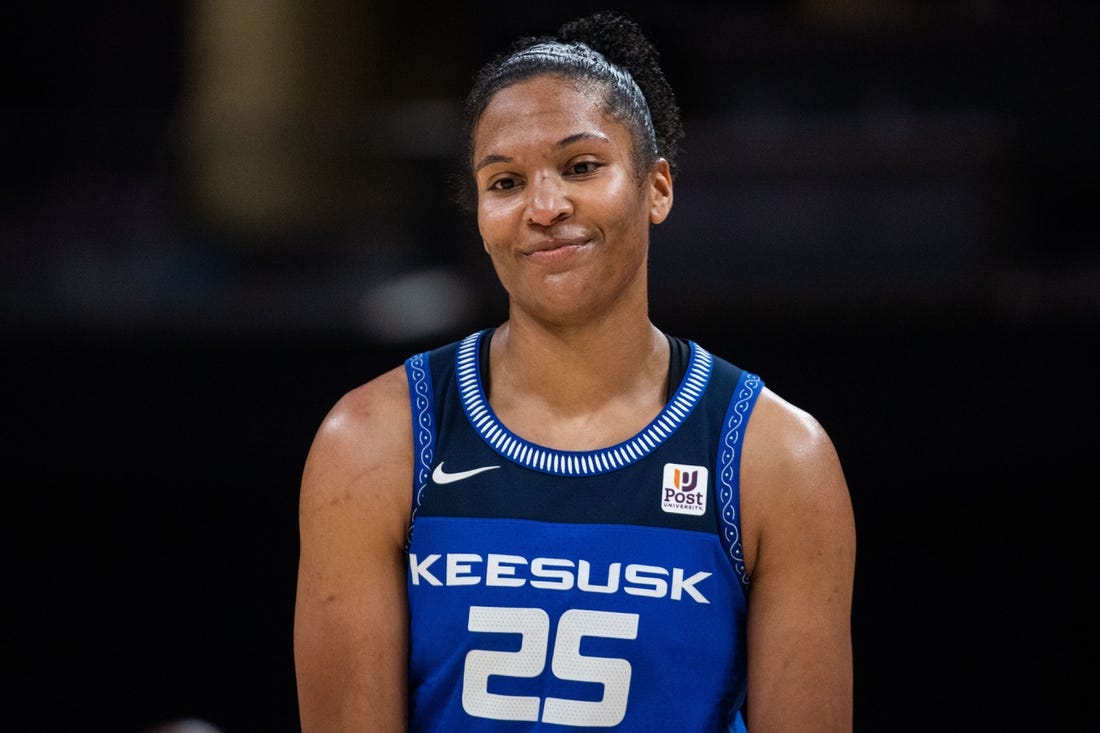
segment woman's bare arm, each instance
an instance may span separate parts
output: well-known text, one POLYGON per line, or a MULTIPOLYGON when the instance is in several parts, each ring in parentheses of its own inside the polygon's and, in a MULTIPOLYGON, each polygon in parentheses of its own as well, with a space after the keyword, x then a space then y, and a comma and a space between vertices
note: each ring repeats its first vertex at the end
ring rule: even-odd
POLYGON ((765 389, 757 403, 746 434, 745 460, 742 466, 742 512, 752 579, 748 617, 748 729, 754 733, 851 733, 853 721, 853 682, 851 635, 851 608, 855 561, 855 525, 848 487, 832 441, 814 418, 765 389))
POLYGON ((300 557, 294 627, 294 652, 302 733, 331 733, 335 731, 405 731, 406 725, 408 621, 403 550, 411 503, 413 460, 409 400, 403 368, 395 369, 345 395, 324 419, 314 439, 304 468, 300 497, 300 557))

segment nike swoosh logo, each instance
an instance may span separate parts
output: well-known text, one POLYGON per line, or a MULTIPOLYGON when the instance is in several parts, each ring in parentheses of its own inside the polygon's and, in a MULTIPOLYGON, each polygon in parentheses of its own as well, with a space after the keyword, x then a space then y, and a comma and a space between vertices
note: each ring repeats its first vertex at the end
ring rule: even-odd
POLYGON ((499 465, 485 466, 463 471, 453 472, 446 472, 443 467, 443 461, 435 467, 432 475, 433 481, 437 484, 446 484, 466 479, 483 472, 499 468, 499 465))

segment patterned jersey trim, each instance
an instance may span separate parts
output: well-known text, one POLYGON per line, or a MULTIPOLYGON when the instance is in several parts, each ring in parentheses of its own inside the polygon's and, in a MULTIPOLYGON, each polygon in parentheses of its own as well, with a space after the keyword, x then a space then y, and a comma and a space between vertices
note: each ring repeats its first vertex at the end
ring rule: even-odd
POLYGON ((713 355, 692 342, 692 353, 684 378, 670 401, 646 428, 630 439, 612 447, 589 451, 566 451, 547 448, 530 442, 514 434, 499 421, 490 406, 479 377, 478 342, 484 332, 476 332, 463 339, 458 348, 456 358, 457 383, 463 407, 471 424, 488 445, 505 458, 530 469, 554 475, 569 476, 591 476, 609 472, 638 461, 648 455, 680 426, 698 403, 704 391, 713 367, 713 355))

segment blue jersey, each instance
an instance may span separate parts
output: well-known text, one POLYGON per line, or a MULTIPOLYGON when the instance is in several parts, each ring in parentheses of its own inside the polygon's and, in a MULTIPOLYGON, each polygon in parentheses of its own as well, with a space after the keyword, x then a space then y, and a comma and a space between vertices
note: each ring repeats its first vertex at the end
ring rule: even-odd
POLYGON ((640 433, 617 445, 590 451, 558 451, 522 439, 496 418, 482 386, 479 343, 490 333, 482 330, 454 343, 406 359, 415 446, 414 505, 408 545, 410 731, 514 732, 583 730, 713 732, 742 729, 739 714, 746 691, 745 634, 748 583, 740 540, 739 468, 744 432, 763 381, 691 343, 683 376, 661 413, 640 433))

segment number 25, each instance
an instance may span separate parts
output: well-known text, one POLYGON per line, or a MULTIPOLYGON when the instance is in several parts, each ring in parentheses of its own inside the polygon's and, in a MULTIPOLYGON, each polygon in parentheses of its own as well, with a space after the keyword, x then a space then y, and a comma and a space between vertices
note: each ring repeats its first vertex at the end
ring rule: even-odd
MULTIPOLYGON (((621 722, 625 717, 632 670, 626 659, 585 656, 580 654, 581 638, 587 636, 627 639, 636 639, 639 615, 574 609, 565 612, 559 620, 551 664, 552 673, 560 679, 603 684, 604 696, 599 702, 546 697, 541 718, 546 723, 590 727, 611 727, 621 722)), ((462 699, 464 709, 470 716, 502 720, 537 721, 541 699, 533 696, 502 695, 488 692, 488 678, 493 675, 527 678, 538 676, 545 666, 549 638, 550 618, 543 609, 472 606, 469 613, 468 630, 478 632, 521 634, 522 642, 519 651, 472 650, 466 655, 462 699)))

